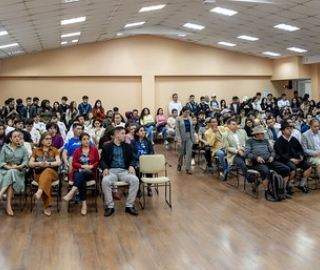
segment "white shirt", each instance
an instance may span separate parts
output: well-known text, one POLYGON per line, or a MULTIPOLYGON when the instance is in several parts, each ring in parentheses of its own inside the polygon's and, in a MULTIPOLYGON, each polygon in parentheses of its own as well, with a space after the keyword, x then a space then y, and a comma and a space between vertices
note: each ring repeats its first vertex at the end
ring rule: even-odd
POLYGON ((13 130, 15 130, 15 128, 8 126, 7 126, 5 130, 5 135, 7 135, 13 130))
MULTIPOLYGON (((33 126, 30 132, 29 132, 31 136, 31 138, 34 143, 38 143, 40 139, 41 136, 38 130, 34 127, 33 126)), ((24 130, 28 131, 25 129, 24 129, 24 130)))
POLYGON ((313 134, 313 138, 315 147, 315 150, 318 151, 320 150, 320 135, 318 132, 317 134, 311 133, 313 134))
POLYGON ((167 123, 169 123, 174 126, 175 124, 176 118, 170 117, 167 119, 167 123))
MULTIPOLYGON (((300 132, 298 130, 294 129, 293 128, 290 138, 293 137, 295 137, 301 144, 301 141, 302 137, 300 132)), ((281 135, 282 137, 282 131, 280 131, 278 135, 278 139, 281 135)), ((283 137, 285 138, 284 135, 283 137)))
POLYGON ((33 125, 36 129, 37 129, 42 133, 46 131, 46 125, 42 122, 35 123, 35 121, 33 125))
POLYGON ((280 109, 283 107, 288 106, 289 107, 290 106, 290 102, 287 100, 282 100, 282 99, 278 101, 277 104, 277 105, 279 108, 280 109))
POLYGON ((182 106, 180 102, 179 101, 177 102, 171 101, 169 104, 169 115, 172 115, 172 111, 173 109, 177 109, 178 113, 179 116, 182 109, 182 106))
POLYGON ((234 133, 232 134, 236 143, 237 147, 237 149, 240 149, 241 147, 239 139, 237 133, 234 133))

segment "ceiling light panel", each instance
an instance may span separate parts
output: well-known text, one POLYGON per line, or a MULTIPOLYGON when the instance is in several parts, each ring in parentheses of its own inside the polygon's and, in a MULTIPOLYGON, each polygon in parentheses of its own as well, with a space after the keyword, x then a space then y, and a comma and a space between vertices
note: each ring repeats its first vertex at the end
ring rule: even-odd
POLYGON ((0 49, 4 49, 18 46, 20 45, 17 43, 12 43, 10 44, 2 45, 1 44, 0 49))
POLYGON ((8 33, 7 31, 0 31, 0 36, 4 36, 9 34, 8 33))
POLYGON ((307 51, 307 50, 295 47, 290 47, 286 49, 288 50, 300 53, 306 53, 307 51))
POLYGON ((233 16, 239 12, 233 10, 220 7, 216 7, 212 9, 209 11, 216 13, 227 16, 233 16))
POLYGON ((71 37, 76 36, 78 36, 82 33, 80 32, 72 32, 74 33, 63 34, 62 33, 61 38, 71 37))
POLYGON ((196 30, 202 30, 206 27, 201 25, 190 23, 185 23, 183 26, 187 28, 188 28, 196 30))
POLYGON ((61 21, 61 25, 65 25, 70 24, 84 22, 86 19, 86 17, 79 17, 70 19, 62 20, 61 21))
POLYGON ((282 24, 275 25, 274 28, 280 29, 286 31, 287 31, 291 32, 296 31, 301 29, 298 27, 287 24, 282 23, 282 24))
POLYGON ((259 40, 259 38, 245 35, 240 35, 242 36, 238 36, 237 38, 250 41, 255 41, 259 40))
POLYGON ((163 4, 161 5, 155 5, 151 6, 143 7, 139 10, 140 14, 142 12, 154 11, 162 9, 167 5, 163 4))
POLYGON ((141 26, 141 25, 145 24, 145 21, 140 21, 142 22, 128 23, 124 26, 124 28, 128 28, 137 26, 141 26))
POLYGON ((219 45, 228 46, 228 47, 232 47, 236 46, 236 44, 228 42, 220 41, 222 42, 218 42, 219 45))
POLYGON ((281 55, 281 54, 268 51, 262 53, 265 55, 276 57, 281 55))

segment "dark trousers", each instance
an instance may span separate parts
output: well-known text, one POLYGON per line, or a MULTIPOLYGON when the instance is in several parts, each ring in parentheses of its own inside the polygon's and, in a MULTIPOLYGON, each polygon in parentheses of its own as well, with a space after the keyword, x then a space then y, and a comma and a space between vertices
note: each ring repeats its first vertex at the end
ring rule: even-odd
POLYGON ((253 169, 257 171, 261 174, 261 177, 263 180, 268 179, 269 175, 270 169, 275 171, 283 177, 285 177, 289 176, 290 172, 290 171, 289 167, 277 161, 273 161, 272 163, 267 163, 259 164, 261 163, 256 163, 252 166, 250 166, 250 169, 253 169))
POLYGON ((94 179, 94 177, 91 171, 84 171, 78 172, 76 171, 73 176, 74 182, 73 186, 77 187, 78 188, 80 200, 82 201, 86 200, 86 182, 94 179))
POLYGON ((234 159, 233 163, 238 166, 241 170, 245 178, 246 176, 247 178, 247 167, 245 163, 244 157, 241 156, 237 154, 234 159))

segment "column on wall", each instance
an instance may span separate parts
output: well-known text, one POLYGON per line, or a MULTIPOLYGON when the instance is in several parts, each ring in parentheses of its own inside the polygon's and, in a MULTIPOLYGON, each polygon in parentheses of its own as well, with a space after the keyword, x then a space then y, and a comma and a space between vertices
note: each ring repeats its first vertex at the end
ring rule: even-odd
POLYGON ((312 98, 316 101, 320 101, 320 95, 319 91, 320 89, 320 73, 319 75, 320 69, 320 64, 313 64, 311 68, 311 80, 312 94, 312 98))
POLYGON ((141 88, 142 86, 141 93, 141 99, 142 108, 147 107, 149 108, 152 115, 156 114, 155 113, 156 108, 155 107, 155 76, 152 74, 143 74, 142 79, 141 88))

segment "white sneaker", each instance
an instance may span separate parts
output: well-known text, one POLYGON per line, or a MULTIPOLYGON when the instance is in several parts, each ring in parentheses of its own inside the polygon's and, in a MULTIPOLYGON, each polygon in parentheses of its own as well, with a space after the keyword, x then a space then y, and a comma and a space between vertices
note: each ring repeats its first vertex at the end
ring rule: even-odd
POLYGON ((191 162, 191 166, 194 166, 195 164, 195 159, 192 159, 191 162))
POLYGON ((171 146, 167 145, 166 144, 165 149, 169 150, 171 148, 169 147, 171 146))
POLYGON ((168 145, 170 143, 166 140, 164 143, 164 145, 168 145))

